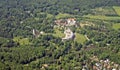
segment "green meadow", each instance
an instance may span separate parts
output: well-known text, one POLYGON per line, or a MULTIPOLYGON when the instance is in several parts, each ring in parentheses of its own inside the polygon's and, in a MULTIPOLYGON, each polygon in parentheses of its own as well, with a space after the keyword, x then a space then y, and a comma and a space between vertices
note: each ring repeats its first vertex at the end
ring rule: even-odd
POLYGON ((16 37, 14 37, 13 41, 17 42, 21 45, 29 45, 30 43, 28 38, 16 37))
POLYGON ((65 36, 63 32, 58 29, 54 29, 55 31, 55 33, 53 33, 53 36, 62 38, 63 37, 65 36))
POLYGON ((82 17, 93 19, 106 20, 114 20, 112 21, 116 20, 120 20, 120 17, 118 16, 110 16, 98 15, 86 15, 82 17))
POLYGON ((58 13, 60 14, 56 15, 56 19, 64 18, 68 17, 72 17, 72 15, 64 13, 58 13))
POLYGON ((120 6, 113 6, 114 9, 116 13, 120 16, 120 6))
POLYGON ((117 24, 113 24, 113 29, 117 30, 120 29, 120 23, 115 23, 117 24))
POLYGON ((75 40, 77 42, 83 44, 86 40, 85 36, 81 34, 77 33, 74 35, 76 35, 75 40))

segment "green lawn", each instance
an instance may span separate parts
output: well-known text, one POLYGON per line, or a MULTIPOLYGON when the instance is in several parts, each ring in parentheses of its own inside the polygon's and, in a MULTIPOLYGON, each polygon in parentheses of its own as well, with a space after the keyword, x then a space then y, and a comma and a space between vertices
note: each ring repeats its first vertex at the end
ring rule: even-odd
POLYGON ((101 7, 93 9, 93 11, 95 14, 108 15, 108 14, 111 15, 116 15, 116 13, 112 7, 101 7))
POLYGON ((97 15, 86 15, 82 17, 86 17, 91 19, 95 19, 106 20, 120 20, 120 17, 114 16, 113 17, 111 16, 97 15))
POLYGON ((47 17, 45 18, 52 18, 54 16, 51 14, 47 14, 47 17))
MULTIPOLYGON (((87 40, 84 35, 78 33, 74 34, 76 35, 74 41, 75 41, 82 44, 87 40)), ((56 34, 55 32, 53 35, 53 36, 62 38, 65 37, 65 34, 58 29, 55 29, 56 34)))
POLYGON ((28 38, 15 37, 14 37, 13 41, 17 42, 21 45, 29 45, 30 43, 28 38))
POLYGON ((77 33, 76 34, 75 41, 82 44, 87 40, 84 35, 77 33))
POLYGON ((58 29, 53 29, 55 30, 55 34, 54 32, 53 36, 63 38, 65 36, 64 33, 63 33, 58 29))
POLYGON ((118 24, 113 24, 113 29, 117 30, 120 29, 120 23, 116 23, 118 24))
MULTIPOLYGON (((51 14, 45 13, 47 14, 46 18, 50 18, 55 17, 51 14)), ((35 19, 37 22, 40 18, 39 17, 35 17, 35 19)), ((46 14, 42 12, 40 13, 38 14, 46 14)))
POLYGON ((36 17, 35 20, 38 21, 40 19, 36 17))
POLYGON ((120 6, 113 6, 114 9, 116 13, 120 16, 120 6))
POLYGON ((60 14, 56 15, 56 19, 64 18, 68 17, 72 17, 72 15, 64 13, 65 14, 62 13, 58 13, 60 14))

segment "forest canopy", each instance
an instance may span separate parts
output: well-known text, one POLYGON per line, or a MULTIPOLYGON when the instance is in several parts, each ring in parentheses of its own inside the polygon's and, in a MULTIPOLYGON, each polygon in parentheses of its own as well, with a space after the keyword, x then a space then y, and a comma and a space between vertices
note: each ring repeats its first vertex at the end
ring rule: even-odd
POLYGON ((80 70, 84 69, 89 70, 96 70, 93 68, 102 68, 101 70, 103 69, 110 70, 115 68, 116 70, 120 69, 120 35, 120 0, 0 0, 0 70, 80 70))

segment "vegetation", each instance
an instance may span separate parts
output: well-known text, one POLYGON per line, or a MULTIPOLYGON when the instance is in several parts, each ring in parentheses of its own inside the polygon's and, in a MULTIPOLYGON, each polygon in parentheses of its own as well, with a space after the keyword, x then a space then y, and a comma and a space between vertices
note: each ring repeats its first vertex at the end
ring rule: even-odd
MULTIPOLYGON (((86 65, 88 70, 94 70, 93 68, 98 61, 103 60, 109 59, 113 64, 111 63, 112 68, 115 68, 114 64, 118 64, 118 67, 116 67, 116 70, 120 69, 120 47, 119 49, 120 43, 120 16, 119 12, 120 4, 119 0, 73 0, 20 0, 0 0, 0 70, 63 70, 82 70, 86 65), (75 18, 76 22, 76 25, 72 26, 58 26, 55 24, 55 20, 63 19, 63 20, 67 18, 75 18), (62 38, 65 36, 64 33, 65 28, 70 28, 75 34, 75 38, 71 40, 62 41, 62 38), (34 34, 33 29, 37 30, 36 31, 34 36, 34 34), (92 57, 96 57, 97 61, 92 57)), ((105 69, 108 70, 112 70, 110 69, 105 69)))
POLYGON ((118 6, 113 6, 114 9, 116 13, 120 16, 120 7, 118 6))
POLYGON ((15 37, 13 40, 13 41, 17 42, 21 45, 29 45, 30 43, 28 38, 15 37))
POLYGON ((65 14, 59 13, 60 14, 56 15, 56 19, 64 18, 68 17, 72 17, 73 16, 69 14, 65 14))
POLYGON ((55 33, 53 33, 53 36, 63 38, 65 36, 63 31, 60 31, 60 29, 56 29, 58 28, 54 29, 55 31, 55 33))
POLYGON ((113 24, 113 29, 117 30, 120 29, 120 23, 115 23, 117 24, 113 24))
POLYGON ((117 17, 113 16, 114 17, 108 16, 106 16, 102 15, 104 16, 100 15, 86 15, 82 17, 86 17, 92 19, 97 19, 104 20, 115 21, 119 21, 120 19, 120 17, 116 16, 117 17))
POLYGON ((81 34, 77 33, 75 34, 76 36, 75 41, 79 43, 84 44, 86 40, 85 36, 81 34))

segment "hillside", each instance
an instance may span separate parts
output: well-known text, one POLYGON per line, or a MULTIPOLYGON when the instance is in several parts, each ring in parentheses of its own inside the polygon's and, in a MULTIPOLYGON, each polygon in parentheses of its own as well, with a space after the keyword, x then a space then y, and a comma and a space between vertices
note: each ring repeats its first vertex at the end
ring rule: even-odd
POLYGON ((102 69, 110 70, 114 70, 112 69, 119 70, 120 68, 120 34, 120 1, 118 0, 0 0, 0 70, 83 70, 104 70, 102 69))

